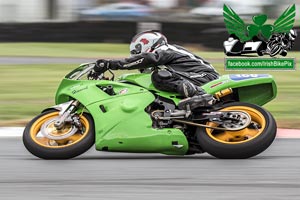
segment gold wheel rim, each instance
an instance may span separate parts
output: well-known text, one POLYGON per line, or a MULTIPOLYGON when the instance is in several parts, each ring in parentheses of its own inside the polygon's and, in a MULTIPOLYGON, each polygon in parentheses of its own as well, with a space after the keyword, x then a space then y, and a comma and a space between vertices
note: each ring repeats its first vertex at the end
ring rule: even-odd
MULTIPOLYGON (((82 115, 80 116, 80 120, 83 126, 83 133, 78 132, 71 136, 67 138, 60 140, 53 140, 46 137, 42 135, 42 136, 37 137, 43 124, 48 121, 58 116, 60 112, 53 112, 42 116, 35 121, 32 125, 30 129, 30 136, 35 143, 41 146, 48 148, 62 148, 70 146, 75 144, 79 142, 84 138, 86 137, 90 129, 88 120, 82 115)), ((61 129, 63 130, 58 131, 55 129, 54 124, 51 123, 49 126, 47 126, 48 131, 52 131, 51 134, 56 136, 65 134, 72 129, 72 126, 67 124, 66 126, 61 129)))
MULTIPOLYGON (((237 131, 217 131, 213 129, 209 128, 206 128, 206 131, 209 137, 218 142, 228 144, 239 144, 248 142, 259 136, 262 133, 266 126, 266 120, 264 116, 263 116, 261 112, 253 108, 245 106, 231 106, 221 110, 221 111, 240 110, 248 113, 251 117, 251 123, 258 125, 258 128, 254 129, 255 128, 249 128, 249 126, 241 130, 237 131)), ((212 122, 208 122, 207 125, 215 127, 219 126, 217 124, 212 122)))

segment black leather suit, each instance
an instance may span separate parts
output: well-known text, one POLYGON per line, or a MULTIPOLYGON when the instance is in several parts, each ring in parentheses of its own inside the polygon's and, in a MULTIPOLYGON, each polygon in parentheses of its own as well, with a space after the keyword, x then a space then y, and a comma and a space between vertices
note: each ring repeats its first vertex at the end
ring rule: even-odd
POLYGON ((192 53, 180 46, 176 45, 169 45, 164 45, 158 48, 154 52, 148 53, 144 53, 137 55, 121 60, 110 60, 110 68, 114 70, 117 69, 142 69, 154 67, 162 65, 166 66, 166 70, 155 70, 152 75, 152 82, 156 88, 164 91, 177 92, 185 97, 190 97, 196 95, 200 95, 205 93, 199 86, 216 79, 220 76, 213 67, 206 61, 200 57, 192 53))

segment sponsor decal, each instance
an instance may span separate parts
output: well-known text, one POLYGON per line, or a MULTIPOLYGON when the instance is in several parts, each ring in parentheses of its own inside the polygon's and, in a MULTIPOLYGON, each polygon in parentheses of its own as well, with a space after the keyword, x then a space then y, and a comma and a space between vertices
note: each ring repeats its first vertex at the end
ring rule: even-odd
POLYGON ((128 91, 128 89, 126 88, 121 90, 120 90, 119 94, 122 95, 126 94, 128 91))
POLYGON ((212 88, 213 88, 218 86, 229 82, 229 80, 224 80, 226 81, 222 81, 214 84, 209 87, 212 88))
POLYGON ((137 65, 143 62, 144 58, 142 58, 138 60, 128 64, 123 65, 124 68, 128 68, 132 66, 137 65))
POLYGON ((88 89, 88 86, 81 87, 83 86, 77 86, 78 88, 77 89, 73 89, 72 92, 72 94, 75 94, 87 89, 88 89))
POLYGON ((269 77, 271 75, 265 74, 233 74, 229 76, 231 80, 238 81, 244 80, 248 79, 259 78, 269 77))

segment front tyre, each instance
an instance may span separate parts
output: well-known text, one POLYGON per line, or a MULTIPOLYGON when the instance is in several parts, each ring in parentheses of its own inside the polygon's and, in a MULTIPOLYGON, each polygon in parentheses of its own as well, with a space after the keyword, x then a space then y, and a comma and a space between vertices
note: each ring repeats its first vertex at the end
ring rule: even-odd
MULTIPOLYGON (((227 159, 239 159, 248 158, 257 155, 267 149, 271 144, 275 138, 277 130, 276 122, 275 121, 271 114, 259 106, 247 103, 237 102, 233 102, 235 103, 226 104, 222 110, 223 111, 238 110, 246 112, 251 116, 251 122, 249 126, 241 130, 237 131, 223 131, 207 128, 198 128, 196 131, 196 136, 199 143, 203 150, 212 155, 218 158, 227 159)), ((207 125, 212 126, 217 126, 217 124, 212 122, 207 122, 206 126, 207 125)))
POLYGON ((29 122, 24 131, 23 136, 23 142, 28 151, 34 155, 41 158, 46 159, 67 159, 75 157, 85 152, 93 145, 95 141, 94 124, 92 117, 88 114, 84 113, 80 116, 80 121, 82 125, 82 131, 75 129, 74 125, 70 124, 66 124, 62 129, 58 130, 54 126, 54 120, 53 119, 59 116, 59 112, 56 110, 51 110, 40 114, 29 122), (75 130, 78 131, 66 138, 58 140, 50 139, 41 133, 41 128, 46 129, 51 135, 56 136, 61 136, 66 135, 75 130))

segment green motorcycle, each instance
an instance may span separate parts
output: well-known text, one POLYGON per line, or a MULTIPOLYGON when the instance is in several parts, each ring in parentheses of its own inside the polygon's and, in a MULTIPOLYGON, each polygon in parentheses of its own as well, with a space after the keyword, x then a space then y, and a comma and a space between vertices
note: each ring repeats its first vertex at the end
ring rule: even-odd
POLYGON ((114 74, 109 70, 102 74, 94 80, 90 80, 90 74, 95 64, 87 63, 74 70, 63 79, 57 91, 55 99, 56 105, 46 109, 27 124, 23 134, 23 142, 25 146, 33 155, 45 159, 67 159, 75 157, 85 152, 94 144, 97 150, 115 152, 152 153, 160 153, 170 155, 187 155, 206 152, 218 158, 236 159, 252 157, 262 152, 270 146, 276 135, 276 123, 271 114, 260 106, 272 100, 277 94, 275 81, 270 74, 232 74, 223 76, 202 86, 206 92, 214 95, 217 100, 216 105, 209 107, 202 107, 192 110, 187 106, 186 110, 180 110, 177 106, 182 97, 175 93, 161 91, 156 89, 151 82, 151 73, 136 73, 123 75, 114 82, 114 74))

